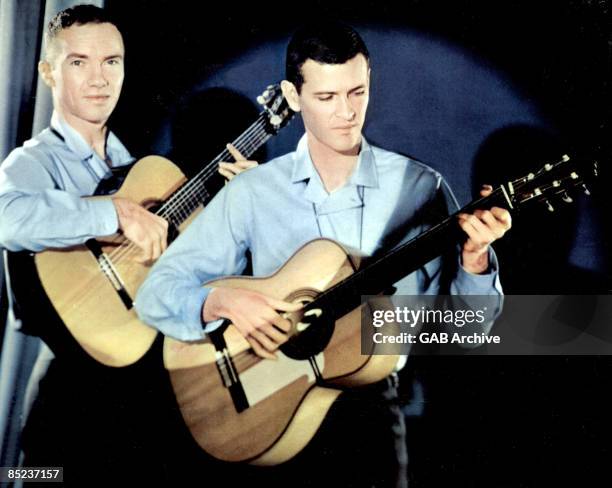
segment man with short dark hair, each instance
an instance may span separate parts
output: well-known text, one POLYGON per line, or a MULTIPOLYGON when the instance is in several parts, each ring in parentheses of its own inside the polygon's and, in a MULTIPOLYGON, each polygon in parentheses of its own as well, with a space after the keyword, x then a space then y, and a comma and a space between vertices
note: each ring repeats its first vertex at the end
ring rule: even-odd
MULTIPOLYGON (((436 222, 423 219, 431 209, 442 207, 442 217, 457 204, 440 174, 421 163, 370 145, 361 134, 368 104, 370 79, 369 53, 362 39, 352 28, 335 22, 307 26, 294 34, 287 49, 287 79, 282 82, 282 90, 291 108, 302 115, 306 131, 296 150, 236 178, 215 199, 157 263, 137 295, 136 306, 141 318, 167 335, 186 341, 201 340, 224 319, 229 319, 259 356, 272 359, 292 326, 282 313, 296 310, 300 305, 241 288, 202 287, 202 283, 223 276, 243 273, 250 250, 254 276, 270 276, 304 244, 319 237, 331 238, 369 257, 421 233, 436 222)), ((341 395, 310 445, 292 460, 273 470, 265 484, 323 486, 404 486, 407 479, 403 420, 397 404, 396 382, 393 377, 374 385, 341 395)), ((496 259, 489 245, 511 227, 508 211, 496 208, 458 216, 467 237, 459 253, 434 260, 396 284, 403 294, 489 294, 501 296, 496 259)))

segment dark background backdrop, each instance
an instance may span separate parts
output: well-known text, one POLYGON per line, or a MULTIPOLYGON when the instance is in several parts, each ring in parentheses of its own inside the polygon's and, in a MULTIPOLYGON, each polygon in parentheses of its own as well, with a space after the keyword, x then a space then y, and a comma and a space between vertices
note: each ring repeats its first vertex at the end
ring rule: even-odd
MULTIPOLYGON (((290 31, 310 18, 337 17, 359 27, 372 53, 373 80, 371 106, 365 133, 373 143, 413 156, 435 167, 447 177, 462 204, 467 202, 480 182, 504 181, 567 152, 574 158, 598 158, 602 173, 590 199, 579 199, 575 207, 534 213, 517 220, 509 236, 496 247, 502 265, 501 278, 507 293, 602 293, 610 290, 610 232, 605 201, 610 162, 610 93, 612 50, 610 1, 473 1, 409 0, 398 2, 285 2, 283 7, 257 1, 245 6, 227 2, 197 6, 189 2, 109 1, 106 6, 123 22, 127 51, 126 85, 114 119, 114 129, 136 155, 167 154, 188 172, 220 151, 224 143, 234 138, 258 112, 252 100, 267 84, 282 79, 283 49, 290 31)), ((445 358, 413 358, 404 373, 405 385, 416 375, 426 394, 416 401, 424 414, 409 418, 409 443, 414 486, 547 486, 555 482, 571 480, 583 486, 597 486, 596 479, 610 476, 611 405, 606 393, 612 382, 611 357, 449 357, 445 358)), ((256 156, 261 161, 292 149, 302 129, 297 119, 256 156)), ((407 400, 413 393, 404 386, 407 400)))

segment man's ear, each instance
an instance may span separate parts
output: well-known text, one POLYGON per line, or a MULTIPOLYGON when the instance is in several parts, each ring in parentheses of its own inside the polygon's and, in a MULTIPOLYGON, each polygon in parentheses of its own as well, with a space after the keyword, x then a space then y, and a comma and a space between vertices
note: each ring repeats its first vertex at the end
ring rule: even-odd
POLYGON ((50 63, 44 60, 38 63, 38 72, 45 84, 51 88, 55 86, 55 82, 52 73, 52 69, 50 63))
POLYGON ((299 112, 300 110, 299 95, 297 89, 293 83, 286 80, 282 80, 281 83, 281 89, 285 98, 287 101, 290 108, 295 112, 299 112))

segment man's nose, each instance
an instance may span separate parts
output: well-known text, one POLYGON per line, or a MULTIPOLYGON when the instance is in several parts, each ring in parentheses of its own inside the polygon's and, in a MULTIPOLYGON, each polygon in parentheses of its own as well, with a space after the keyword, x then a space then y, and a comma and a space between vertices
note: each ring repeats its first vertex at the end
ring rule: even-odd
POLYGON ((105 76, 102 66, 97 66, 93 65, 91 70, 89 74, 88 85, 94 87, 103 87, 108 85, 108 81, 105 76))
POLYGON ((342 97, 338 97, 338 103, 336 109, 336 114, 338 117, 348 121, 350 121, 355 117, 356 113, 351 104, 348 97, 340 96, 342 97))

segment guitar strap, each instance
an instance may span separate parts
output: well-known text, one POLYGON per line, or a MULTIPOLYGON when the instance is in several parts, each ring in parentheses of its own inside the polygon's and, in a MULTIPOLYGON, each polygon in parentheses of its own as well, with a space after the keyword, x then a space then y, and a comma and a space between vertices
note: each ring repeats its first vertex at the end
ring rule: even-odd
POLYGON ((95 196, 106 195, 110 195, 116 192, 120 188, 134 162, 123 166, 114 168, 110 168, 111 174, 100 181, 94 193, 95 196))
MULTIPOLYGON (((105 178, 100 181, 94 193, 94 196, 99 196, 110 195, 116 192, 120 188, 128 173, 134 164, 136 160, 134 160, 130 163, 116 168, 110 167, 111 173, 105 178)), ((55 128, 50 127, 50 131, 59 139, 65 143, 65 139, 62 134, 58 132, 55 128)))

